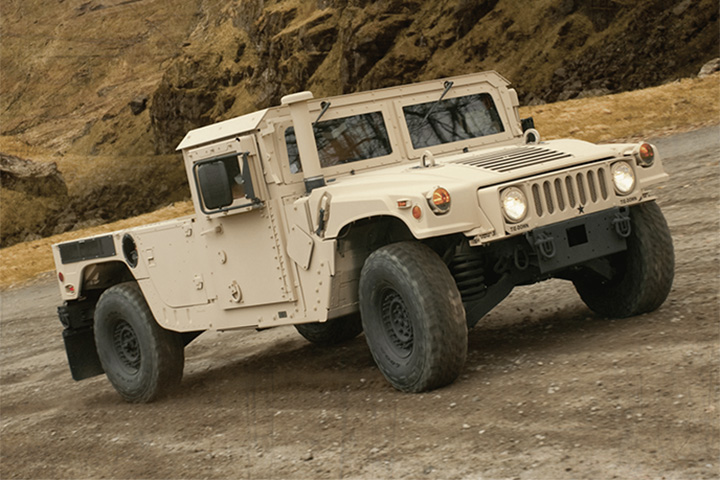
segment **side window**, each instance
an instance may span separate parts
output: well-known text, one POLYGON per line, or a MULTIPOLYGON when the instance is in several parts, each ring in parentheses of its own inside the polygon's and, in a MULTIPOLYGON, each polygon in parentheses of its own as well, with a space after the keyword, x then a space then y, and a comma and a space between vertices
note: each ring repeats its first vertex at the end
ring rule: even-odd
POLYGON ((290 169, 291 173, 297 173, 302 172, 302 166, 300 160, 299 152, 297 144, 296 136, 294 131, 294 127, 290 127, 285 130, 285 137, 290 169))
MULTIPOLYGON (((318 122, 313 127, 315 139, 322 168, 390 155, 392 151, 382 112, 372 112, 367 114, 363 114, 318 122)), ((302 171, 294 128, 290 126, 285 132, 285 137, 291 172, 296 173, 302 171)))

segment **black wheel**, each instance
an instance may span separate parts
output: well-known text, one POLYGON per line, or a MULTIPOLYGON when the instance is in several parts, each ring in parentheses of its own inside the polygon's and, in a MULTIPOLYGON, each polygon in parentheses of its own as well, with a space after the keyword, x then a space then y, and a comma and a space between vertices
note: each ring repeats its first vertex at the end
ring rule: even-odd
POLYGON ((97 304, 94 316, 94 336, 99 357, 107 377, 113 386, 126 401, 137 403, 150 402, 163 395, 173 387, 180 383, 182 377, 184 362, 183 340, 181 334, 163 329, 156 322, 137 284, 133 282, 114 285, 102 294, 97 304))
POLYGON ((420 392, 447 385, 455 380, 463 367, 467 353, 467 326, 461 297, 454 280, 447 267, 437 254, 425 245, 414 242, 400 242, 382 247, 368 257, 361 272, 359 294, 362 322, 369 347, 377 365, 388 381, 398 390, 410 392, 420 392))
POLYGON ((668 295, 672 285, 674 274, 674 252, 671 235, 664 216, 656 203, 652 201, 631 207, 630 211, 631 223, 631 233, 627 240, 627 250, 607 258, 613 273, 610 279, 604 278, 592 272, 572 280, 581 298, 590 309, 601 315, 616 318, 623 318, 653 311, 660 307, 668 295))
POLYGON ((314 323, 298 324, 294 326, 300 334, 306 339, 312 343, 323 346, 330 346, 339 344, 350 340, 356 337, 362 332, 362 325, 359 312, 326 321, 322 323, 314 323))

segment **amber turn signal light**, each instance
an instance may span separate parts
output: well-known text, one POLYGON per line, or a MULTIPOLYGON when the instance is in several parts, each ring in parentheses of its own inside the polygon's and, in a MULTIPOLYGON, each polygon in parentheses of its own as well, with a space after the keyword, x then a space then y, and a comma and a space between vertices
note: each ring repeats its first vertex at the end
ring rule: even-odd
POLYGON ((654 151, 653 146, 647 143, 643 143, 633 151, 637 164, 643 167, 648 167, 652 165, 654 161, 654 151))
POLYGON ((428 203, 432 210, 436 214, 443 214, 448 212, 451 206, 451 197, 449 193, 446 189, 441 187, 437 187, 432 193, 432 196, 428 199, 428 203))

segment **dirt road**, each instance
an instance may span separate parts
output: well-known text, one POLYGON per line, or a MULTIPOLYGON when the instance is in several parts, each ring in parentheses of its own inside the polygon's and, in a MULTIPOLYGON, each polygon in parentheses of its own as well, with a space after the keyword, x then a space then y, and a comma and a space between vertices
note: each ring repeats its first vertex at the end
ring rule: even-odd
POLYGON ((421 396, 395 392, 378 372, 362 336, 341 347, 325 349, 308 344, 292 329, 204 334, 187 348, 183 390, 173 397, 151 405, 125 405, 103 376, 77 383, 69 377, 55 308, 59 301, 54 282, 48 278, 28 287, 2 293, 0 380, 0 478, 519 478, 523 479, 626 478, 717 478, 720 474, 720 416, 718 280, 719 256, 720 126, 657 140, 672 180, 657 190, 659 202, 670 224, 676 246, 676 279, 669 300, 657 312, 620 321, 598 318, 583 305, 569 284, 557 281, 517 290, 470 333, 469 357, 461 378, 451 386, 421 396))

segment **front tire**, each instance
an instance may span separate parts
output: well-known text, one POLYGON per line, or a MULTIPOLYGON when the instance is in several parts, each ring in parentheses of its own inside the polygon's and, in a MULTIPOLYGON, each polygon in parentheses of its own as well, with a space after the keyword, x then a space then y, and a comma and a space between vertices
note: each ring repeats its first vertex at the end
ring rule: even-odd
POLYGON ((136 282, 129 282, 116 285, 106 290, 101 296, 96 307, 94 318, 94 332, 96 345, 99 357, 108 379, 115 389, 126 401, 134 403, 147 403, 160 397, 179 384, 182 377, 184 362, 183 340, 181 334, 163 329, 156 322, 136 282))
POLYGON ((362 322, 368 344, 377 365, 385 377, 396 389, 407 392, 419 392, 441 387, 454 381, 462 370, 467 354, 467 326, 461 297, 454 280, 447 267, 437 254, 425 245, 414 242, 401 242, 382 247, 368 257, 361 272, 359 294, 362 322))
POLYGON ((614 275, 609 279, 590 273, 573 280, 574 285, 581 298, 590 309, 603 316, 614 318, 624 318, 654 311, 665 301, 671 289, 674 275, 674 252, 671 235, 665 219, 658 205, 653 201, 630 207, 631 233, 627 240, 627 250, 611 256, 607 258, 614 275))

